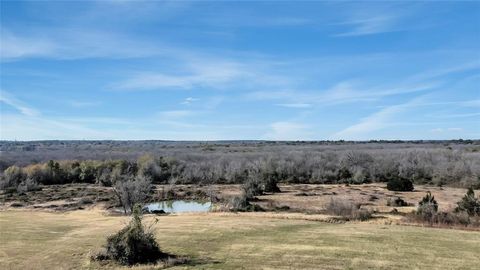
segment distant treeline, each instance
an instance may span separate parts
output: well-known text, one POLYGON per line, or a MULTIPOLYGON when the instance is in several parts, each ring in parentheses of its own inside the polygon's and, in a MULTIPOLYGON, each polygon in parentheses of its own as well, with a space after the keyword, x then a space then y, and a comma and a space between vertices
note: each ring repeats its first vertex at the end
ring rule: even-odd
MULTIPOLYGON (((465 187, 473 186, 480 187, 480 146, 475 144, 456 144, 452 143, 442 144, 411 144, 387 144, 381 143, 324 145, 304 144, 289 145, 285 142, 281 144, 256 143, 219 144, 181 143, 173 144, 166 151, 153 147, 149 149, 152 154, 142 154, 149 151, 141 146, 142 152, 126 142, 124 152, 118 146, 111 148, 111 152, 101 148, 79 143, 78 149, 83 156, 100 158, 93 160, 89 159, 33 161, 34 157, 39 158, 42 153, 29 155, 36 152, 8 152, 8 158, 20 157, 21 163, 17 160, 3 172, 1 183, 4 188, 28 180, 33 183, 44 184, 85 183, 95 183, 107 186, 139 176, 143 176, 154 183, 217 184, 243 183, 250 178, 275 177, 278 182, 291 183, 351 183, 386 182, 392 179, 408 179, 417 184, 429 184, 465 187), (128 158, 106 158, 109 152, 111 156, 124 155, 128 158), (88 156, 85 152, 89 146, 90 152, 88 156), (31 162, 25 162, 29 157, 31 162)), ((43 159, 60 154, 58 144, 54 144, 50 150, 45 150, 43 159)), ((68 157, 80 154, 67 147, 61 152, 68 157)))
POLYGON ((227 155, 238 153, 259 153, 263 155, 279 156, 289 152, 313 152, 363 150, 368 151, 376 150, 381 151, 395 151, 403 149, 428 150, 439 149, 466 152, 473 152, 480 151, 480 140, 463 140, 433 140, 401 141, 397 140, 387 141, 382 140, 360 141, 257 141, 165 141, 156 140, 136 141, 111 141, 107 140, 93 141, 17 141, 0 141, 0 172, 12 165, 23 166, 31 164, 46 162, 50 160, 109 160, 124 159, 130 161, 134 161, 143 155, 148 154, 182 159, 185 154, 200 154, 211 153, 227 155))

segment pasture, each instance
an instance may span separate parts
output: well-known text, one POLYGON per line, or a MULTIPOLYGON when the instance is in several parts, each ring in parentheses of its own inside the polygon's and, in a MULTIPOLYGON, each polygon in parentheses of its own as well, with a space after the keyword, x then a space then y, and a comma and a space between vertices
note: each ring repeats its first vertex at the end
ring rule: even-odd
MULTIPOLYGON (((162 249, 168 252, 189 257, 192 261, 187 265, 177 266, 170 269, 361 269, 373 268, 380 269, 473 269, 480 264, 479 252, 480 232, 380 224, 376 222, 350 222, 338 224, 306 220, 294 215, 289 218, 287 214, 276 215, 267 213, 205 213, 162 216, 158 218, 158 222, 155 226, 155 235, 162 249)), ((35 212, 28 210, 10 210, 0 212, 1 241, 0 250, 0 269, 95 269, 100 268, 115 269, 120 266, 111 263, 104 265, 90 261, 89 255, 104 244, 106 236, 120 229, 126 222, 126 217, 110 216, 97 209, 61 213, 35 212)), ((135 269, 156 269, 151 265, 132 268, 135 269)), ((144 219, 148 223, 153 218, 144 219)))

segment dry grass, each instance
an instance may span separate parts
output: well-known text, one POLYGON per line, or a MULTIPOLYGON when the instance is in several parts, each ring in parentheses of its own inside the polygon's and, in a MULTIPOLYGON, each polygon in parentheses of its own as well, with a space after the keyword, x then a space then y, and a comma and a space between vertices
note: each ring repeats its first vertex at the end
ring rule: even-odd
MULTIPOLYGON (((257 204, 267 209, 284 206, 288 206, 292 212, 299 212, 318 213, 323 211, 332 198, 336 198, 362 204, 362 208, 368 208, 378 212, 387 213, 396 208, 401 212, 410 212, 415 209, 418 203, 427 191, 431 192, 438 202, 440 211, 448 211, 454 209, 457 203, 466 193, 466 189, 446 187, 424 186, 416 185, 414 192, 398 192, 388 191, 384 183, 373 183, 375 184, 353 185, 348 186, 337 184, 330 185, 308 184, 280 185, 282 192, 269 195, 259 196, 260 200, 257 204), (387 200, 396 198, 401 196, 406 202, 414 204, 409 207, 393 207, 387 206, 387 200)), ((0 195, 0 200, 6 203, 0 203, 0 209, 17 202, 21 203, 30 209, 37 208, 55 210, 70 210, 79 208, 77 202, 84 198, 89 198, 98 204, 111 204, 116 200, 110 188, 100 187, 93 185, 75 184, 60 186, 47 186, 41 191, 24 194, 21 198, 14 197, 10 198, 5 195, 0 195)), ((212 185, 214 195, 227 201, 233 196, 239 195, 241 190, 239 185, 212 185)), ((194 194, 200 191, 206 193, 210 187, 200 187, 196 185, 177 185, 172 189, 181 196, 187 193, 194 194)), ((160 193, 164 186, 156 185, 157 193, 160 193)), ((81 205, 86 209, 92 205, 81 205)), ((478 189, 475 194, 480 194, 478 189)))
POLYGON ((322 211, 332 198, 339 198, 356 203, 361 203, 362 207, 385 213, 389 212, 395 208, 403 212, 409 212, 415 209, 418 203, 428 190, 435 196, 439 204, 439 209, 443 211, 451 210, 455 208, 456 204, 466 193, 466 189, 446 187, 437 187, 416 185, 414 192, 395 192, 387 190, 385 184, 381 183, 373 183, 375 184, 353 185, 313 185, 309 184, 287 185, 280 185, 282 193, 264 196, 260 196, 260 198, 278 205, 284 205, 289 206, 293 211, 312 212, 317 212, 322 211), (406 202, 414 204, 413 206, 400 208, 387 206, 387 200, 396 198, 401 196, 406 202))
MULTIPOLYGON (((226 269, 331 269, 473 269, 479 265, 478 248, 480 241, 480 232, 476 232, 366 223, 353 223, 333 224, 306 220, 298 218, 315 215, 296 214, 254 213, 237 214, 231 213, 206 213, 202 214, 161 216, 155 232, 162 249, 166 252, 191 257, 191 264, 171 268, 226 269)), ((54 213, 12 210, 0 212, 1 243, 0 248, 0 269, 96 269, 102 266, 89 260, 89 254, 103 245, 107 235, 115 232, 125 224, 126 217, 107 216, 99 210, 86 210, 63 213, 54 213)), ((117 265, 109 264, 101 268, 117 268, 117 265)), ((144 266, 136 269, 149 269, 154 266, 144 266)))

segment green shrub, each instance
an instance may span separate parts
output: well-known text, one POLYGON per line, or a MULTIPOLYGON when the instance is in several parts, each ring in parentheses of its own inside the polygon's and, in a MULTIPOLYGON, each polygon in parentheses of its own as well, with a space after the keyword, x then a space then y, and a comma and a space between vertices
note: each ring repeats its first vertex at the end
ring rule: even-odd
POLYGON ((428 221, 433 222, 433 219, 438 211, 438 204, 433 195, 432 196, 430 192, 427 192, 427 193, 422 199, 419 203, 419 205, 417 211, 417 215, 421 216, 425 221, 428 221))
POLYGON ((242 186, 243 191, 247 199, 247 200, 251 200, 256 196, 261 195, 263 194, 263 190, 261 185, 258 180, 255 179, 257 178, 249 177, 246 181, 242 186))
POLYGON ((279 174, 275 171, 273 172, 264 172, 263 175, 263 180, 264 184, 263 189, 264 192, 269 192, 273 193, 280 192, 280 190, 277 184, 279 180, 279 174))
POLYGON ((404 178, 400 177, 396 177, 391 179, 390 179, 387 184, 387 189, 391 191, 413 191, 414 188, 413 183, 411 180, 404 178))
POLYGON ((132 219, 128 225, 117 233, 107 238, 106 250, 106 254, 110 259, 114 260, 123 265, 131 265, 143 263, 153 263, 168 256, 161 251, 152 232, 142 224, 141 208, 137 205, 134 209, 132 219))
POLYGON ((457 212, 463 211, 467 213, 471 216, 476 215, 480 215, 480 201, 479 199, 475 197, 475 194, 473 188, 469 188, 465 196, 456 204, 458 205, 456 209, 457 212))

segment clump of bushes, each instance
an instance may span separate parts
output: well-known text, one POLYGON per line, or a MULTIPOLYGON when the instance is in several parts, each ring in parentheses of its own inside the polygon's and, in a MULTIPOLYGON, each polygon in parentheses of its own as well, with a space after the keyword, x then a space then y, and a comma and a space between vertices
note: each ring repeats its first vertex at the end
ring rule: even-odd
POLYGON ((264 181, 263 190, 264 192, 275 193, 280 192, 280 189, 277 184, 279 181, 279 175, 276 171, 270 172, 272 171, 268 171, 263 173, 263 183, 264 181))
POLYGON ((0 180, 0 189, 8 192, 9 193, 15 193, 13 192, 23 193, 31 191, 36 191, 41 189, 38 184, 36 180, 28 176, 24 169, 16 166, 11 166, 5 170, 4 174, 0 180))
POLYGON ((391 191, 413 191, 414 188, 413 183, 411 180, 404 178, 400 177, 396 177, 391 179, 387 182, 387 189, 391 191))
POLYGON ((446 225, 450 226, 454 225, 469 226, 477 227, 480 226, 480 216, 476 215, 470 216, 467 211, 462 211, 457 208, 455 212, 438 212, 438 204, 434 197, 429 191, 422 199, 419 203, 418 209, 415 213, 408 216, 409 219, 419 222, 426 222, 431 225, 446 225))
POLYGON ((387 206, 400 207, 404 207, 409 205, 406 201, 399 197, 398 197, 394 199, 390 199, 390 197, 387 201, 387 206))
POLYGON ((253 211, 251 212, 260 211, 264 211, 264 209, 259 206, 255 204, 251 204, 248 198, 244 192, 242 192, 242 194, 238 196, 233 197, 230 202, 229 204, 230 206, 230 210, 236 212, 246 212, 253 211))
POLYGON ((0 189, 4 190, 8 192, 15 192, 18 186, 21 182, 25 180, 26 176, 24 172, 21 167, 15 166, 9 166, 4 172, 0 182, 0 189))
POLYGON ((152 231, 148 228, 142 224, 142 217, 140 208, 138 204, 134 209, 132 219, 128 225, 115 234, 107 238, 107 243, 105 247, 105 253, 101 257, 113 260, 123 265, 130 265, 148 263, 154 263, 163 258, 169 257, 169 256, 161 251, 152 231))
POLYGON ((465 196, 462 199, 462 200, 457 203, 457 206, 456 211, 459 212, 465 212, 469 215, 472 216, 476 215, 480 215, 480 201, 479 199, 475 197, 474 189, 470 187, 467 192, 465 196))
POLYGON ((365 221, 372 217, 372 211, 365 209, 361 209, 359 204, 355 204, 349 201, 331 198, 329 202, 326 207, 326 212, 337 216, 341 216, 348 219, 365 221))

